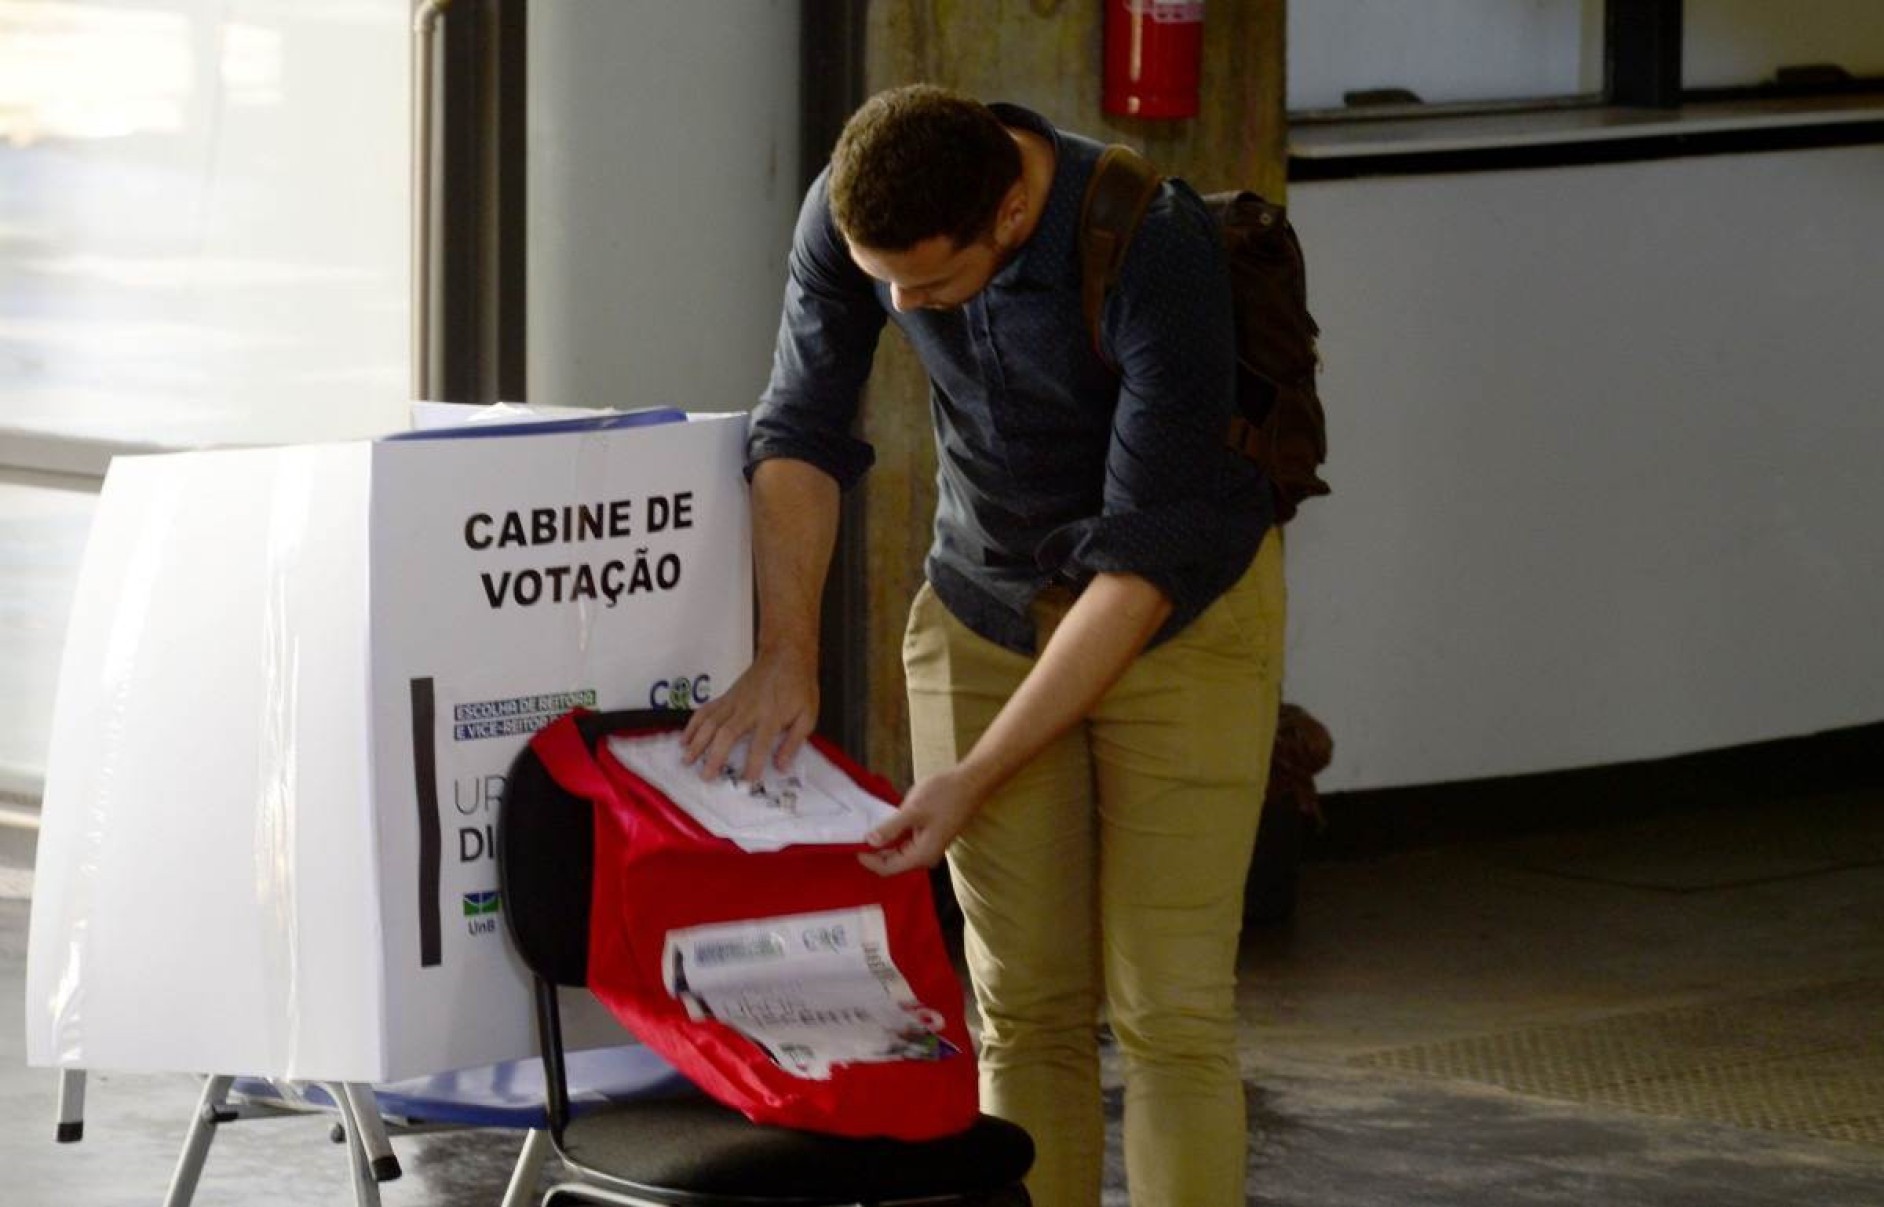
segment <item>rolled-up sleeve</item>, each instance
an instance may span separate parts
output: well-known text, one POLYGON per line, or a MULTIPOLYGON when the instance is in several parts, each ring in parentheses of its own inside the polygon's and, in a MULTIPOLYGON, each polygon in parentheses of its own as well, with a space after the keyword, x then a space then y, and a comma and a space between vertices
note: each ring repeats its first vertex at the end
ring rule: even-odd
POLYGON ((1119 368, 1120 390, 1107 452, 1102 512, 1055 529, 1037 551, 1041 567, 1079 584, 1102 572, 1135 574, 1157 585, 1176 605, 1166 636, 1190 621, 1239 577, 1252 558, 1271 517, 1268 492, 1259 469, 1229 449, 1225 437, 1234 406, 1235 354, 1229 273, 1214 224, 1184 186, 1174 184, 1147 215, 1130 248, 1119 281, 1108 300, 1103 322, 1106 345, 1119 368))
POLYGON ((788 264, 788 276, 770 380, 751 417, 747 449, 747 473, 767 458, 788 458, 806 461, 824 470, 848 490, 875 460, 872 448, 853 434, 859 403, 885 317, 871 281, 853 262, 830 217, 826 175, 821 174, 807 193, 800 212, 788 264))

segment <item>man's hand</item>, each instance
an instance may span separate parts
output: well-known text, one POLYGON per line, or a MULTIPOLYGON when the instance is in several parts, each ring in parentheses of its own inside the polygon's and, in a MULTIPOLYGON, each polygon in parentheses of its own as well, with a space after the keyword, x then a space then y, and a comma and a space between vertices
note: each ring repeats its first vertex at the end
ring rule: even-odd
POLYGON ((913 786, 894 816, 867 835, 865 840, 878 849, 858 855, 865 867, 885 877, 913 869, 935 867, 942 859, 949 845, 965 828, 987 795, 957 767, 932 775, 913 786))
POLYGON ((1171 602, 1155 584, 1139 576, 1105 573, 1096 576, 1062 620, 1029 673, 959 764, 916 783, 895 816, 867 836, 876 850, 859 856, 865 867, 884 875, 936 864, 982 804, 1052 741, 1082 720, 1143 649, 1171 612, 1171 602))
POLYGON ((815 659, 786 652, 761 653, 728 691, 708 702, 692 715, 683 733, 684 755, 689 764, 704 757, 702 779, 717 779, 738 741, 750 739, 740 778, 747 783, 759 780, 768 755, 776 749, 775 764, 781 771, 787 769, 816 725, 819 698, 815 659))
POLYGON ((770 755, 782 771, 789 766, 814 728, 818 713, 818 636, 821 593, 835 538, 840 501, 838 483, 827 473, 807 462, 772 458, 757 465, 752 477, 753 553, 759 601, 759 637, 754 662, 725 693, 703 706, 689 721, 682 738, 687 761, 703 760, 702 778, 717 779, 740 740, 750 742, 741 772, 746 783, 758 780, 770 755))

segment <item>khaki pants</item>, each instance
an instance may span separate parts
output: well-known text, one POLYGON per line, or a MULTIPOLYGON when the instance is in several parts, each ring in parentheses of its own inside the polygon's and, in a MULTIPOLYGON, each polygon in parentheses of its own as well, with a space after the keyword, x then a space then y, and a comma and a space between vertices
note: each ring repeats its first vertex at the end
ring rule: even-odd
MULTIPOLYGON (((948 853, 955 889, 967 921, 967 959, 982 1019, 982 1109, 1028 1128, 1039 1152, 1028 1186, 1038 1207, 1095 1207, 1100 1201, 1104 1130, 1095 1024, 1102 999, 1124 1056, 1126 1173, 1135 1207, 1241 1207, 1245 1200, 1246 1126, 1234 1013, 1235 968, 1244 882, 1258 822, 1279 703, 1285 602, 1280 535, 1271 531, 1246 576, 1177 637, 1141 655, 1083 723, 1057 741, 985 804, 948 853)), ((954 619, 925 584, 912 607, 905 648, 915 774, 920 778, 952 765, 971 747, 1032 666, 1032 660, 982 639, 954 619)), ((1068 606, 1063 601, 1036 606, 1043 643, 1068 606)))

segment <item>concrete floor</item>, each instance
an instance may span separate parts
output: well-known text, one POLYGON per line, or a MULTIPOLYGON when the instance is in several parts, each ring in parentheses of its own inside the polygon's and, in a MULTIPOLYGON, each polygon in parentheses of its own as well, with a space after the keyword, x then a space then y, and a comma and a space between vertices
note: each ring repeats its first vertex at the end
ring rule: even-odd
MULTIPOLYGON (((1884 796, 1844 793, 1518 840, 1470 843, 1307 866, 1296 920, 1248 935, 1241 997, 1252 1134, 1249 1203, 1273 1207, 1636 1205, 1640 1207, 1881 1207, 1884 1195, 1884 1029, 1864 1024, 1871 1003, 1884 1002, 1884 796), (1759 1053, 1733 1055, 1739 1031, 1767 1036, 1759 1053)), ((93 1075, 82 1144, 53 1144, 54 1074, 21 1067, 22 990, 32 830, 0 826, 0 1204, 91 1206, 160 1202, 198 1088, 190 1077, 93 1075)), ((350 1201, 344 1151, 328 1143, 324 1120, 247 1121, 219 1133, 196 1203, 342 1204, 350 1201)), ((382 1188, 387 1207, 497 1202, 519 1143, 513 1135, 461 1133, 395 1140, 406 1176, 382 1188)))

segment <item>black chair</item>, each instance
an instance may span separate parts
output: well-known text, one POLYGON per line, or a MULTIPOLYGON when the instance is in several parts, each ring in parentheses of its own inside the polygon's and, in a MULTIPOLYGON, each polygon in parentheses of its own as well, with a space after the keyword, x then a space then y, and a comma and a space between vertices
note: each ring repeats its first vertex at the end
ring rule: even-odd
MULTIPOLYGON (((550 1189, 543 1204, 596 1203, 654 1207, 873 1207, 920 1203, 937 1207, 1024 1207, 1031 1202, 1020 1182, 1033 1161, 1033 1144, 1022 1128, 984 1115, 960 1135, 927 1142, 843 1138, 759 1125, 698 1093, 617 1103, 572 1119, 570 1114, 557 986, 585 986, 593 854, 591 803, 561 789, 527 747, 512 765, 499 820, 499 858, 505 916, 518 951, 533 975, 551 1138, 572 1179, 550 1189)), ((612 731, 677 723, 675 712, 619 712, 589 715, 579 723, 591 747, 612 731)))

